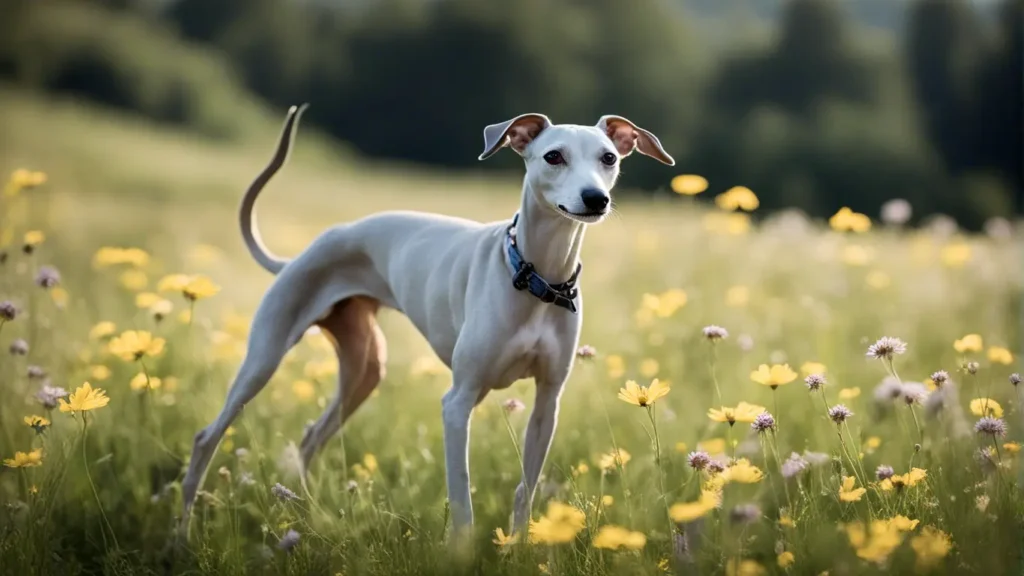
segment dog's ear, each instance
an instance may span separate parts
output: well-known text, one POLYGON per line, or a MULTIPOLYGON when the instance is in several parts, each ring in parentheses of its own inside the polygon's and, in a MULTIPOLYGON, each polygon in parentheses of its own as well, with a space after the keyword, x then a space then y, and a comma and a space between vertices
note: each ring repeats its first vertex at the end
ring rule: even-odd
POLYGON ((611 115, 601 116, 596 126, 610 138, 622 157, 630 155, 635 149, 642 154, 656 159, 666 165, 673 166, 676 162, 663 148, 658 138, 652 133, 635 125, 629 120, 623 117, 611 115))
POLYGON ((508 145, 521 155, 528 144, 539 135, 541 131, 551 126, 550 120, 545 115, 532 113, 521 115, 502 123, 487 126, 484 130, 485 147, 483 153, 479 156, 479 160, 483 160, 493 155, 501 148, 508 145))

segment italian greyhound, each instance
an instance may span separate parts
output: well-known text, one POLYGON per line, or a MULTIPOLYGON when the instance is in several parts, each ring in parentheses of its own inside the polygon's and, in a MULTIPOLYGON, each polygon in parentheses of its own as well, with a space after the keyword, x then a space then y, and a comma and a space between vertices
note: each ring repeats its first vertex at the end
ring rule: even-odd
POLYGON ((525 114, 485 128, 482 161, 507 146, 524 158, 526 169, 520 210, 513 219, 485 224, 443 215, 404 211, 385 212, 329 228, 290 262, 268 252, 256 228, 253 206, 258 195, 287 158, 303 106, 289 109, 275 154, 244 195, 240 211, 241 233, 253 258, 276 277, 255 314, 244 359, 217 419, 197 434, 182 488, 184 510, 181 523, 186 532, 194 499, 219 442, 240 411, 263 389, 288 351, 313 324, 332 340, 339 364, 338 392, 320 418, 306 430, 300 449, 304 475, 313 457, 378 386, 385 373, 386 342, 375 316, 381 305, 403 312, 453 373, 453 384, 441 401, 447 486, 453 529, 469 529, 473 521, 468 455, 471 410, 492 390, 508 388, 517 379, 534 377, 537 395, 523 442, 522 479, 515 492, 512 529, 519 533, 528 526, 533 495, 556 428, 560 394, 573 366, 582 320, 582 299, 576 284, 581 265, 579 257, 586 226, 601 222, 610 211, 610 192, 619 175, 620 161, 635 150, 668 165, 675 164, 656 136, 620 116, 602 116, 595 126, 553 125, 544 114, 525 114))

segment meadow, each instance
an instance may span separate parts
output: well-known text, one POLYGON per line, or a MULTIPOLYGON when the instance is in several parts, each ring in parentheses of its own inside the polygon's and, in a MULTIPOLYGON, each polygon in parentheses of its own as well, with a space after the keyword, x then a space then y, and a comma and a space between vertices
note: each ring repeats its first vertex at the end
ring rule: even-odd
MULTIPOLYGON (((615 217, 587 232, 582 280, 586 311, 580 355, 562 401, 559 426, 535 503, 531 534, 508 536, 512 497, 520 476, 519 445, 533 397, 531 381, 489 395, 473 414, 470 463, 477 523, 469 565, 451 564, 439 402, 451 376, 405 319, 388 309, 379 315, 389 343, 388 372, 380 387, 317 458, 305 485, 298 475, 295 445, 334 395, 336 367, 329 342, 312 329, 228 433, 204 483, 187 546, 171 548, 180 505, 179 486, 195 433, 215 417, 242 357, 251 314, 272 279, 246 254, 235 220, 240 193, 272 154, 276 124, 244 144, 227 145, 75 104, 0 90, 0 174, 5 182, 0 204, 0 501, 0 565, 6 574, 670 574, 1010 574, 1024 567, 1023 393, 1011 375, 1019 370, 1022 272, 1021 228, 996 222, 983 234, 962 232, 946 218, 916 228, 845 210, 827 222, 810 220, 796 211, 760 214, 755 193, 691 176, 664 184, 686 194, 647 201, 620 196, 615 217)), ((296 254, 326 226, 388 208, 428 210, 484 220, 509 219, 519 205, 519 175, 455 175, 365 162, 302 129, 292 161, 269 186, 257 206, 264 238, 280 254, 296 254)))

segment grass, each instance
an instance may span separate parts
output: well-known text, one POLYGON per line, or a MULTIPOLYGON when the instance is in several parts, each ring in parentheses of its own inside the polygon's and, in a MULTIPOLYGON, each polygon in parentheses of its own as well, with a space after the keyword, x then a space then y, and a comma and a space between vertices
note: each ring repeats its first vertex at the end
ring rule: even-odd
MULTIPOLYGON (((298 345, 262 394, 244 410, 210 468, 188 548, 173 556, 167 549, 180 505, 178 487, 194 434, 218 412, 244 345, 249 318, 271 278, 250 261, 235 226, 240 191, 268 159, 276 127, 267 126, 265 141, 234 144, 206 141, 74 104, 0 92, 1 173, 23 166, 48 173, 46 184, 1 200, 9 257, 0 269, 0 300, 13 300, 22 313, 0 327, 0 456, 42 449, 41 466, 0 469, 0 562, 6 573, 413 574, 485 573, 489 574, 822 573, 1008 573, 1021 567, 1024 510, 1020 457, 1013 449, 1024 435, 1019 391, 1007 382, 1016 365, 989 360, 992 347, 1020 348, 1020 240, 881 226, 861 234, 837 232, 794 213, 732 217, 690 201, 621 202, 619 216, 588 232, 582 281, 587 302, 583 342, 596 347, 596 356, 579 360, 563 397, 559 427, 535 504, 535 516, 567 543, 495 546, 493 529, 507 527, 519 469, 517 442, 528 415, 504 412, 501 403, 514 397, 531 406, 532 383, 525 381, 487 397, 474 414, 470 460, 477 525, 474 557, 467 566, 453 566, 448 546, 439 401, 451 378, 404 318, 387 310, 380 316, 390 347, 389 373, 377 392, 315 462, 307 492, 299 486, 291 447, 333 394, 331 357, 322 337, 312 333, 298 345), (191 306, 177 293, 163 293, 176 308, 160 321, 135 303, 138 292, 154 291, 160 277, 177 272, 207 275, 223 290, 197 302, 189 322, 179 316, 191 306), (108 394, 109 405, 75 416, 43 409, 34 397, 44 379, 29 377, 29 366, 40 366, 51 383, 73 391, 88 380, 108 394), (952 380, 914 407, 873 398, 875 389, 893 371, 906 381, 924 382, 942 368, 952 380), (789 364, 798 374, 809 361, 825 365, 824 392, 808 392, 801 373, 774 391, 750 378, 760 364, 789 364), (135 363, 110 354, 109 338, 129 329, 147 330, 167 341, 161 354, 135 363), (707 410, 743 401, 768 408, 777 427, 760 437, 747 422, 714 422, 707 410), (970 400, 982 396, 998 401, 1010 435, 996 440, 974 433, 970 400), (718 496, 709 474, 689 467, 687 455, 701 447, 717 459, 745 458, 759 470, 730 466, 718 496), (95 267, 92 258, 102 246, 138 246, 151 256, 144 266, 95 267), (616 398, 628 378, 646 386, 656 376, 672 389, 646 409, 616 398), (928 474, 913 486, 885 491, 874 473, 883 464, 902 474, 919 467, 928 474), (889 363, 865 357, 868 346, 884 335, 902 338, 908 349, 889 363), (806 451, 822 454, 822 462, 787 480, 780 462, 806 451), (670 505, 698 501, 703 487, 717 507, 695 505, 695 522, 669 521, 670 505), (609 524, 643 534, 640 550, 596 548, 607 541, 639 547, 639 536, 596 535, 609 524), (46 290, 33 282, 43 264, 61 270, 60 286, 46 290), (42 230, 47 238, 26 256, 19 246, 29 230, 42 230), (825 410, 842 401, 854 414, 839 427, 825 410), (277 482, 297 492, 301 499, 282 503, 269 490, 277 482), (713 344, 701 333, 711 323, 727 328, 729 336, 713 344), (90 329, 103 320, 116 324, 114 335, 90 338, 90 329), (53 422, 39 434, 22 421, 35 413, 53 422), (130 386, 139 373, 161 379, 159 389, 130 386), (277 546, 288 529, 301 537, 289 554, 277 546), (30 343, 27 356, 6 354, 18 337, 30 343), (851 501, 839 498, 844 477, 855 477, 851 501), (880 521, 900 515, 918 522, 913 528, 880 521), (615 448, 630 454, 622 466, 607 457, 615 448), (789 570, 778 567, 782 553, 793 554, 789 570)), ((263 234, 277 251, 293 255, 328 224, 391 208, 424 209, 480 219, 508 218, 518 206, 517 179, 425 173, 402 167, 361 165, 342 151, 303 132, 294 159, 260 200, 263 234)))

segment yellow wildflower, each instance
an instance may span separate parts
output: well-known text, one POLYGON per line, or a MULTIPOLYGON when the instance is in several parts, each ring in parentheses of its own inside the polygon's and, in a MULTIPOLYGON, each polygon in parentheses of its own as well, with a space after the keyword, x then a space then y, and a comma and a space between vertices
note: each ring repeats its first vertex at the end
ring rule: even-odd
POLYGON ((21 468, 42 466, 42 448, 27 452, 16 452, 14 458, 3 460, 4 465, 11 468, 21 468))
POLYGON ((52 300, 58 309, 65 309, 69 301, 70 295, 63 287, 57 286, 50 290, 52 300))
POLYGON ((953 346, 956 351, 961 353, 974 352, 981 352, 983 348, 983 341, 981 335, 977 334, 967 334, 962 338, 955 341, 953 346))
POLYGON ((880 482, 879 486, 884 491, 898 490, 907 487, 913 487, 919 483, 927 477, 927 471, 919 468, 913 468, 908 472, 901 475, 895 475, 880 482))
POLYGON ((1003 347, 994 346, 989 348, 987 354, 989 361, 1000 364, 1009 365, 1013 363, 1013 354, 1008 349, 1003 347))
POLYGON ((121 273, 119 277, 119 282, 126 290, 137 291, 144 289, 148 283, 148 277, 145 272, 137 269, 128 269, 121 273))
POLYGON ((698 450, 704 451, 711 455, 722 454, 726 451, 726 440, 722 438, 712 438, 698 442, 697 447, 698 450))
POLYGON ((726 482, 735 482, 747 484, 760 482, 763 478, 763 472, 757 467, 751 464, 747 458, 741 458, 735 461, 720 474, 726 482))
POLYGON ((840 500, 844 502, 858 502, 866 492, 866 488, 854 488, 856 478, 852 476, 843 477, 842 484, 838 493, 840 500))
POLYGON ((768 573, 766 569, 754 560, 746 559, 741 560, 733 559, 729 559, 726 565, 726 576, 762 576, 768 573))
POLYGON ((1003 444, 1003 448, 1010 454, 1016 454, 1020 452, 1022 447, 1020 443, 1016 442, 1007 442, 1003 444))
POLYGON ((680 175, 673 178, 670 183, 672 190, 678 194, 691 196, 699 194, 707 190, 708 186, 708 182, 706 178, 698 175, 688 174, 680 175))
POLYGON ((92 327, 89 333, 89 339, 98 340, 114 334, 116 330, 116 326, 113 322, 107 321, 101 321, 92 327))
POLYGON ((598 461, 598 465, 601 470, 605 472, 615 469, 619 467, 624 467, 631 459, 631 455, 625 449, 619 448, 612 451, 606 454, 601 455, 598 461))
POLYGON ((135 295, 135 305, 141 309, 148 309, 155 305, 163 299, 160 295, 152 292, 142 292, 135 295))
POLYGON ((505 535, 503 529, 499 527, 494 530, 495 537, 492 542, 501 548, 505 548, 516 543, 517 539, 514 534, 505 535))
POLYGON ((891 522, 882 520, 876 520, 871 523, 868 529, 859 521, 846 526, 847 536, 858 557, 879 564, 884 563, 895 549, 903 542, 903 532, 891 522))
POLYGON ((970 401, 969 407, 972 414, 979 417, 990 416, 997 418, 1003 418, 1003 409, 999 403, 991 398, 975 398, 970 401))
POLYGON ((18 169, 13 172, 5 189, 6 196, 15 196, 22 190, 27 190, 41 185, 47 181, 47 176, 44 172, 38 171, 32 171, 25 169, 18 169))
POLYGON ((618 355, 608 355, 605 360, 607 370, 609 378, 620 378, 625 372, 625 363, 622 357, 618 355))
POLYGON ((860 233, 867 232, 871 227, 871 222, 870 218, 863 214, 855 212, 848 207, 843 207, 829 219, 829 224, 832 229, 840 232, 849 231, 860 233))
POLYGON ((658 361, 652 358, 647 358, 642 360, 639 366, 640 374, 646 378, 652 378, 657 375, 660 367, 658 361))
POLYGON ((136 248, 101 247, 95 254, 93 258, 93 263, 95 267, 100 268, 114 265, 127 264, 137 267, 145 266, 148 263, 149 257, 148 253, 141 249, 136 248))
POLYGON ((845 388, 840 390, 838 394, 839 399, 846 400, 853 399, 859 397, 861 393, 861 389, 858 387, 852 387, 850 388, 845 388))
POLYGON ((35 230, 24 233, 23 243, 28 250, 42 243, 45 239, 45 234, 41 231, 35 230))
POLYGON ((215 295, 219 292, 221 288, 204 275, 195 275, 191 276, 183 274, 172 274, 161 279, 158 285, 158 290, 163 291, 181 292, 184 297, 190 301, 194 301, 215 295))
POLYGON ((919 525, 919 520, 912 520, 905 516, 901 515, 897 515, 887 520, 891 525, 899 530, 906 532, 912 531, 919 525))
POLYGON ((629 530, 622 527, 611 525, 605 525, 600 528, 592 543, 595 548, 609 549, 614 550, 621 548, 628 550, 639 550, 643 549, 646 543, 646 537, 643 533, 629 530))
POLYGON ((715 202, 718 207, 724 210, 731 211, 741 210, 749 212, 756 210, 759 206, 759 200, 752 190, 743 186, 735 186, 722 193, 715 198, 715 202))
POLYGON ((800 369, 802 374, 806 376, 813 374, 818 374, 823 375, 827 373, 827 368, 825 364, 819 362, 807 361, 802 364, 800 369))
POLYGON ((763 385, 769 386, 774 389, 781 385, 789 383, 797 378, 797 374, 786 364, 769 366, 766 364, 761 364, 756 371, 751 372, 750 377, 753 381, 763 385))
POLYGON ((778 523, 780 526, 793 528, 797 525, 790 515, 783 515, 779 517, 778 523))
POLYGON ((370 473, 375 473, 378 469, 378 462, 376 457, 371 453, 366 453, 363 458, 363 464, 370 473))
POLYGON ((111 353, 127 361, 138 360, 145 356, 159 356, 163 351, 165 343, 164 338, 154 337, 149 331, 139 331, 129 330, 114 338, 109 343, 108 348, 111 353))
POLYGON ((572 468, 572 475, 575 477, 585 474, 589 472, 589 467, 586 462, 580 461, 576 466, 572 468))
POLYGON ((574 507, 555 501, 548 503, 547 513, 536 522, 531 523, 529 531, 529 539, 531 543, 552 544, 561 544, 573 541, 579 533, 585 526, 586 517, 584 512, 574 507))
POLYGON ((652 405, 659 399, 667 395, 670 391, 670 387, 658 379, 654 379, 648 387, 639 386, 635 381, 631 380, 627 381, 624 388, 620 389, 618 396, 619 399, 627 403, 642 407, 646 407, 652 405))
POLYGON ((691 522, 704 516, 719 505, 719 501, 717 496, 713 491, 707 490, 702 490, 700 498, 694 502, 678 503, 671 506, 669 510, 669 515, 674 522, 681 523, 691 522))
POLYGON ((684 290, 676 288, 677 289, 670 289, 660 294, 656 294, 646 293, 642 296, 641 309, 650 311, 661 318, 668 318, 681 308, 685 306, 688 300, 688 296, 684 290))
POLYGON ((102 389, 93 389, 89 382, 85 382, 82 386, 78 388, 69 396, 67 400, 63 398, 59 399, 61 412, 70 413, 89 411, 97 409, 106 406, 110 400, 102 389))
POLYGON ((713 408, 709 409, 708 416, 712 421, 719 422, 728 422, 730 426, 737 422, 751 423, 760 414, 766 411, 764 407, 743 402, 741 402, 735 407, 722 407, 718 409, 713 408))
POLYGON ((147 387, 152 390, 160 388, 162 384, 161 379, 156 377, 148 377, 145 373, 141 372, 133 377, 129 384, 132 391, 145 390, 147 387))
POLYGON ((789 551, 785 551, 777 556, 777 564, 779 567, 784 569, 790 567, 795 561, 795 557, 793 553, 789 551))
POLYGON ((297 380, 292 383, 292 393, 301 401, 307 401, 315 397, 316 391, 312 383, 306 380, 297 380))
POLYGON ((26 416, 23 421, 28 426, 34 429, 38 433, 42 433, 45 429, 51 425, 51 423, 47 418, 36 415, 26 416))
POLYGON ((97 381, 104 381, 108 379, 111 375, 111 370, 107 366, 103 365, 94 365, 89 368, 89 374, 91 379, 97 381))
POLYGON ((938 565, 942 559, 946 557, 952 548, 952 541, 948 534, 931 526, 926 526, 919 535, 915 536, 911 539, 911 545, 916 555, 916 566, 919 571, 923 572, 938 565))
POLYGON ((603 507, 611 507, 614 503, 614 497, 611 495, 604 495, 601 499, 601 503, 603 507))
POLYGON ((355 463, 351 468, 353 474, 361 481, 366 481, 371 478, 371 474, 361 463, 355 463))

